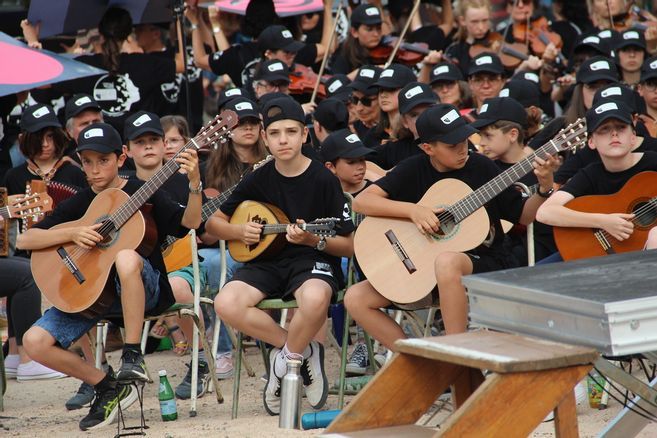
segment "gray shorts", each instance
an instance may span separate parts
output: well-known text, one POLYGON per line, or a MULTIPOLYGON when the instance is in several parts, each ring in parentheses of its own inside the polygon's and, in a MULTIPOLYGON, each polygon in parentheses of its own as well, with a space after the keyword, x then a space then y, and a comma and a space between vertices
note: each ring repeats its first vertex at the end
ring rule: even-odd
MULTIPOLYGON (((56 308, 52 307, 46 311, 42 317, 36 321, 34 325, 42 328, 52 335, 62 348, 67 349, 78 339, 95 326, 97 322, 103 319, 103 315, 91 319, 85 317, 78 313, 69 313, 63 312, 56 308)), ((159 282, 160 273, 152 267, 148 260, 142 258, 143 262, 143 267, 141 275, 145 291, 145 310, 147 311, 154 308, 158 303, 160 291, 159 282)), ((108 310, 107 315, 122 314, 121 299, 117 298, 108 310)), ((118 275, 115 278, 116 291, 120 297, 121 290, 118 275)))

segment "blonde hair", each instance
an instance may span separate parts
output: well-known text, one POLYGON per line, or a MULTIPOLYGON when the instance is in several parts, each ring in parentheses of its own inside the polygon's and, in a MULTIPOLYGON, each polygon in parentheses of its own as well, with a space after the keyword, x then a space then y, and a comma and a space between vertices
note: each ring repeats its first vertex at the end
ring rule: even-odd
MULTIPOLYGON (((455 15, 458 17, 463 17, 465 20, 465 15, 468 9, 472 8, 477 9, 481 8, 485 8, 490 11, 491 9, 491 5, 489 0, 458 0, 455 9, 455 15)), ((467 38, 467 30, 464 26, 460 26, 460 21, 459 23, 459 27, 455 35, 456 40, 463 41, 467 38)))

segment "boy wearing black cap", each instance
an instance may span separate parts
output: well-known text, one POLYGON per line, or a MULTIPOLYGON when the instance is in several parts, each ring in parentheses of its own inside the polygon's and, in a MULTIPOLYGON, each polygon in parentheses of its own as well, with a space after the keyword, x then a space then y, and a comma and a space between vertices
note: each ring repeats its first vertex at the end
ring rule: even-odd
MULTIPOLYGON (((587 195, 602 195, 617 193, 630 178, 642 171, 657 171, 657 153, 651 151, 639 152, 634 151, 637 139, 632 122, 631 110, 622 102, 604 100, 589 110, 586 115, 589 147, 596 150, 599 154, 601 161, 589 165, 578 172, 540 207, 537 214, 537 220, 550 225, 565 227, 580 227, 602 229, 614 238, 620 241, 627 239, 633 231, 634 225, 632 221, 635 215, 624 213, 588 213, 572 210, 565 205, 574 198, 587 195)), ((644 249, 657 249, 657 233, 654 227, 650 232, 644 249)))
POLYGON ((645 60, 642 66, 640 80, 637 90, 645 102, 647 113, 653 120, 657 120, 657 56, 653 56, 645 60))
POLYGON ((277 60, 269 60, 260 64, 254 75, 253 87, 255 92, 256 99, 260 99, 263 95, 274 92, 288 93, 288 87, 290 83, 288 66, 284 62, 277 60))
POLYGON ((340 100, 333 98, 328 98, 319 103, 313 114, 313 129, 316 137, 320 144, 333 132, 339 130, 349 128, 349 113, 346 105, 340 100))
MULTIPOLYGON (((122 313, 125 326, 125 343, 120 368, 115 378, 111 371, 106 373, 79 359, 78 355, 66 350, 71 344, 97 324, 101 317, 89 318, 77 313, 65 313, 54 307, 48 310, 24 336, 25 348, 32 357, 60 371, 94 386, 96 397, 87 416, 79 423, 82 430, 95 429, 111 423, 117 414, 119 403, 124 409, 137 399, 137 394, 127 382, 150 380, 140 348, 140 342, 144 313, 158 314, 174 303, 159 245, 145 258, 133 250, 125 249, 118 252, 114 265, 116 276, 108 281, 114 281, 120 298, 114 301, 108 313, 122 313)), ((50 229, 55 225, 77 220, 84 215, 96 195, 110 188, 122 189, 128 194, 133 194, 143 185, 139 181, 120 179, 117 171, 125 159, 119 133, 108 124, 93 124, 80 133, 78 148, 84 170, 89 179, 91 186, 58 205, 54 212, 18 238, 17 246, 24 249, 43 249, 73 241, 81 250, 92 250, 103 238, 97 231, 101 224, 50 229)), ((201 221, 201 193, 190 190, 187 208, 182 207, 157 190, 149 200, 153 204, 152 214, 161 242, 166 235, 184 236, 189 228, 197 228, 201 221)), ((192 185, 200 183, 196 151, 186 151, 177 158, 178 163, 189 176, 192 185)))
POLYGON ((266 202, 279 207, 292 222, 310 221, 324 217, 341 217, 338 235, 330 239, 320 238, 293 225, 288 225, 286 238, 289 243, 273 260, 256 260, 248 262, 234 273, 232 280, 224 286, 215 300, 215 309, 223 321, 239 330, 274 346, 270 353, 270 370, 263 397, 265 409, 273 416, 280 412, 280 383, 287 370, 285 361, 294 359, 304 361, 301 370, 308 400, 315 409, 321 408, 327 399, 328 387, 323 366, 323 346, 312 339, 325 321, 327 309, 333 295, 343 284, 339 257, 350 257, 353 252, 353 224, 339 182, 320 162, 309 159, 301 154, 301 147, 308 132, 302 107, 290 97, 282 97, 267 101, 262 110, 264 126, 263 137, 274 159, 242 179, 230 197, 206 223, 207 232, 222 239, 240 240, 249 245, 259 242, 262 227, 260 223, 229 224, 230 217, 241 202, 247 200, 266 202), (269 315, 255 307, 262 299, 275 297, 287 300, 296 298, 299 309, 294 315, 287 331, 279 326, 269 315))
POLYGON ((321 155, 326 167, 337 177, 340 182, 343 192, 350 193, 353 197, 357 195, 368 186, 371 182, 365 179, 367 167, 366 164, 366 157, 374 153, 374 149, 366 148, 358 136, 347 129, 343 128, 336 131, 327 136, 322 143, 321 155))
MULTIPOLYGON (((423 234, 438 232, 439 221, 436 215, 441 209, 417 204, 426 191, 436 182, 445 178, 456 178, 466 183, 474 190, 496 177, 500 171, 492 161, 480 154, 468 152, 467 138, 477 131, 466 123, 456 107, 448 104, 437 104, 424 111, 418 119, 416 125, 424 155, 418 155, 402 161, 384 177, 363 191, 354 201, 354 209, 364 215, 403 218, 412 221, 423 234)), ((491 220, 490 235, 483 244, 468 253, 444 252, 435 259, 435 272, 443 317, 447 334, 464 332, 467 327, 467 298, 461 280, 463 275, 505 268, 512 266, 512 259, 502 249, 503 234, 500 223, 501 218, 517 223, 529 224, 533 219, 537 208, 545 199, 536 195, 526 200, 514 188, 509 188, 485 205, 491 220)), ((391 350, 395 350, 394 342, 406 336, 398 324, 378 309, 392 304, 389 300, 378 293, 367 280, 350 287, 345 297, 345 304, 350 314, 369 333, 391 350)), ((551 189, 545 176, 549 171, 545 162, 538 160, 537 171, 544 193, 551 189)), ((425 306, 435 297, 427 296, 419 306, 425 306)))

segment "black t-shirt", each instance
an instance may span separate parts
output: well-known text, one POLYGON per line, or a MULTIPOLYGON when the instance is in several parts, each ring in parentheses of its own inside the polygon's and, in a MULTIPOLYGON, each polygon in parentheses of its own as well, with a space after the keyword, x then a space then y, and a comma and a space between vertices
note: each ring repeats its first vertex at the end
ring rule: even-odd
MULTIPOLYGON (((347 204, 338 179, 319 161, 311 160, 309 167, 300 175, 293 177, 282 176, 275 168, 275 161, 273 160, 248 175, 240 182, 227 201, 221 205, 220 210, 231 217, 238 205, 245 200, 250 200, 269 203, 281 209, 292 223, 301 218, 307 222, 321 218, 334 217, 342 219, 337 234, 346 236, 355 230, 347 204)), ((342 284, 340 258, 307 246, 287 243, 276 259, 295 258, 307 258, 331 264, 339 284, 342 284)))
POLYGON ((445 49, 445 54, 450 58, 454 60, 456 65, 458 66, 462 73, 464 78, 468 76, 467 75, 471 58, 469 54, 470 44, 464 41, 457 41, 452 44, 445 49))
MULTIPOLYGON (((24 163, 7 171, 5 177, 4 186, 7 187, 8 195, 12 195, 25 193, 27 182, 34 180, 43 180, 40 176, 32 173, 28 169, 27 163, 24 163)), ((51 181, 56 181, 65 184, 74 188, 84 188, 88 186, 87 180, 83 171, 73 164, 66 162, 57 170, 51 181)))
POLYGON ((418 42, 427 43, 430 50, 444 50, 449 41, 446 37, 442 29, 436 25, 427 25, 419 28, 414 31, 409 33, 408 38, 410 43, 418 42))
MULTIPOLYGON (((457 179, 467 184, 471 189, 476 190, 498 175, 500 171, 493 161, 478 153, 470 153, 465 166, 461 169, 445 172, 441 172, 435 169, 426 154, 411 157, 401 162, 383 177, 374 183, 386 192, 392 200, 417 203, 431 186, 438 181, 448 178, 457 179)), ((504 234, 501 227, 500 219, 505 219, 513 223, 518 223, 524 204, 524 200, 518 191, 510 187, 491 200, 485 207, 490 219, 491 227, 489 236, 486 240, 490 249, 501 250, 504 234)), ((473 251, 487 251, 486 243, 478 247, 473 251)))
MULTIPOLYGON (((171 235, 182 238, 189 230, 181 225, 181 221, 184 214, 184 207, 174 202, 164 191, 158 190, 146 201, 152 205, 151 215, 155 222, 158 234, 158 242, 151 254, 145 255, 154 269, 160 272, 159 282, 160 290, 159 300, 156 307, 146 313, 150 315, 156 315, 161 313, 172 305, 175 301, 167 276, 167 273, 160 247, 167 235, 171 235)), ((48 229, 55 225, 79 219, 85 214, 96 194, 90 187, 79 192, 73 197, 59 204, 51 215, 35 225, 35 228, 48 229)), ((122 190, 130 195, 134 194, 144 183, 133 178, 127 181, 122 190)))
POLYGON ((409 138, 400 140, 388 142, 384 144, 374 147, 376 154, 367 159, 385 169, 391 169, 404 159, 416 155, 424 153, 419 146, 419 140, 414 140, 409 138))
POLYGON ((644 151, 642 157, 635 165, 628 169, 620 172, 611 172, 606 170, 602 161, 592 163, 580 170, 564 185, 560 189, 576 197, 587 195, 603 195, 616 193, 621 189, 630 178, 639 173, 645 171, 657 171, 657 152, 649 151, 644 151))

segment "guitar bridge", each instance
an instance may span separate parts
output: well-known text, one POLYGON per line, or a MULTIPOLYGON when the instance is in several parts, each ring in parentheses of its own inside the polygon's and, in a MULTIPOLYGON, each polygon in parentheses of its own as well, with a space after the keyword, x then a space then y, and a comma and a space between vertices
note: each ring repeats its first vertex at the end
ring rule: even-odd
POLYGON ((66 267, 71 273, 79 284, 83 284, 86 279, 85 278, 73 260, 66 251, 63 247, 57 248, 57 252, 66 267))
POLYGON ((386 237, 390 243, 394 251, 403 263, 409 274, 416 272, 417 270, 407 253, 392 230, 388 230, 385 234, 386 237))

